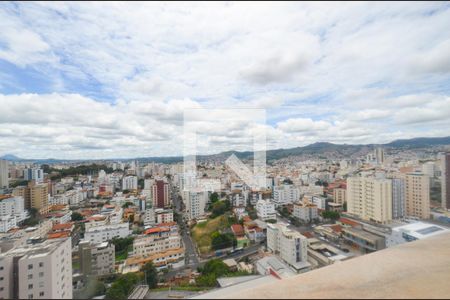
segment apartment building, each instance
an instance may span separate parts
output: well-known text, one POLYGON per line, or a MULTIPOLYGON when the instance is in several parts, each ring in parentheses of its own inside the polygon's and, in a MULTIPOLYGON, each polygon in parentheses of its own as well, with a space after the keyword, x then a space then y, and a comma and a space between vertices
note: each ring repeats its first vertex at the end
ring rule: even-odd
POLYGON ((259 200, 256 205, 256 209, 257 215, 258 218, 264 221, 271 220, 276 220, 276 216, 275 205, 268 199, 265 200, 259 200))
POLYGON ((85 231, 85 239, 90 241, 93 243, 101 243, 109 241, 114 237, 125 238, 131 234, 129 227, 129 223, 120 223, 116 224, 111 224, 91 227, 85 231))
POLYGON ((363 219, 384 224, 390 222, 392 219, 392 181, 389 179, 382 179, 370 177, 351 177, 347 179, 347 211, 352 214, 354 214, 363 219))
POLYGON ((136 255, 146 256, 174 249, 178 249, 183 247, 182 242, 181 236, 176 232, 171 232, 169 228, 163 227, 155 227, 157 228, 152 228, 145 232, 147 234, 136 238, 133 243, 133 254, 136 255))
POLYGON ((277 255, 285 262, 295 269, 298 272, 307 270, 311 265, 307 262, 307 250, 308 242, 307 238, 300 234, 299 232, 290 230, 287 226, 278 224, 267 224, 267 246, 268 250, 277 255))
POLYGON ((299 200, 300 196, 300 192, 299 192, 298 188, 293 185, 289 184, 284 184, 279 186, 275 186, 273 189, 273 202, 274 202, 276 206, 284 205, 293 203, 299 200))
POLYGON ((29 181, 33 180, 37 182, 38 183, 42 183, 44 180, 44 173, 42 169, 38 168, 29 168, 24 170, 24 179, 29 181))
POLYGON ((440 154, 441 162, 441 198, 442 208, 450 210, 450 152, 446 152, 448 153, 444 153, 440 154))
POLYGON ((402 178, 393 178, 392 181, 392 215, 393 219, 403 218, 406 214, 405 188, 405 180, 402 178))
POLYGON ((186 209, 186 214, 189 220, 195 219, 204 215, 205 213, 205 209, 209 199, 208 194, 208 192, 202 191, 184 191, 183 196, 183 201, 185 205, 186 209))
POLYGON ((405 189, 406 211, 407 216, 416 217, 422 219, 430 219, 430 178, 422 173, 407 173, 405 177, 405 189))
POLYGON ((169 182, 168 184, 167 179, 164 178, 162 179, 155 179, 153 184, 152 187, 153 207, 156 208, 165 208, 169 206, 170 206, 169 187, 169 182))
POLYGON ((38 241, 34 243, 25 245, 19 248, 15 248, 0 255, 0 298, 5 299, 72 299, 72 272, 71 249, 71 240, 69 238, 47 240, 42 242, 38 241))
POLYGON ((154 209, 156 225, 157 224, 168 223, 173 222, 174 218, 173 217, 173 210, 169 209, 154 209))
POLYGON ((319 215, 318 213, 318 209, 317 205, 308 203, 298 203, 294 204, 293 212, 293 216, 297 218, 301 221, 307 223, 312 221, 318 219, 319 215))
POLYGON ((1 196, 0 194, 0 217, 7 216, 14 216, 18 219, 17 220, 18 223, 24 220, 28 217, 28 213, 25 209, 24 198, 20 196, 13 196, 9 195, 1 196))
POLYGON ((137 176, 124 176, 122 180, 122 190, 137 190, 138 186, 138 180, 137 176))
POLYGON ((0 189, 9 187, 9 162, 6 160, 0 159, 0 189))
POLYGON ((340 204, 344 204, 347 200, 347 190, 344 188, 335 188, 333 191, 333 196, 334 202, 340 204))
POLYGON ((27 209, 34 208, 38 210, 42 214, 47 213, 49 208, 49 200, 48 183, 36 183, 35 181, 31 181, 27 186, 22 186, 16 187, 13 191, 13 196, 20 196, 24 198, 25 208, 27 209))
POLYGON ((97 244, 92 243, 88 240, 84 240, 79 242, 78 249, 78 253, 80 265, 80 270, 83 275, 87 275, 100 276, 111 274, 115 272, 114 265, 115 267, 115 246, 111 243, 105 242, 97 244))

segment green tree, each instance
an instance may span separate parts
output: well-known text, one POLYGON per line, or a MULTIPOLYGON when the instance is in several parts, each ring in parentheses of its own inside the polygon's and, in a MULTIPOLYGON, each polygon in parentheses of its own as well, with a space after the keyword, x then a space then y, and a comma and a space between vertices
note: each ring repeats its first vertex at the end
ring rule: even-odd
POLYGON ((216 231, 211 234, 211 248, 215 250, 222 249, 235 246, 236 242, 236 240, 233 234, 229 233, 225 233, 223 234, 216 231))
POLYGON ((203 267, 198 269, 201 274, 196 280, 196 285, 204 287, 212 287, 216 286, 218 277, 225 276, 229 274, 230 272, 228 267, 222 260, 218 259, 210 259, 203 267))
POLYGON ((127 273, 120 276, 111 286, 106 293, 105 299, 117 300, 122 299, 126 299, 133 289, 139 282, 141 278, 138 274, 134 273, 127 273))
POLYGON ((149 287, 150 288, 154 288, 157 286, 158 280, 158 273, 155 267, 152 262, 149 262, 142 266, 141 270, 145 275, 146 281, 149 287))
POLYGON ((84 219, 83 215, 82 215, 78 212, 73 212, 71 218, 72 221, 80 221, 84 219))
POLYGON ((340 218, 340 214, 338 212, 332 211, 323 211, 322 213, 322 217, 326 219, 332 220, 336 220, 340 218))
POLYGON ((217 192, 213 192, 210 196, 210 199, 211 203, 214 203, 218 201, 219 200, 219 196, 217 192))
POLYGON ((131 202, 128 201, 126 202, 122 205, 122 208, 129 208, 127 207, 131 206, 135 205, 131 202))

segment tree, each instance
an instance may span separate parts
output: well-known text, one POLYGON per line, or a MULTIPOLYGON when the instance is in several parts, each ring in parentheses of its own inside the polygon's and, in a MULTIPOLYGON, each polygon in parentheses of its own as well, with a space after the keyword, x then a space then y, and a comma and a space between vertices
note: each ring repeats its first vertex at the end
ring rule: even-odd
POLYGON ((204 287, 214 287, 217 282, 217 278, 226 275, 230 273, 228 266, 220 259, 211 259, 201 268, 198 269, 201 274, 196 280, 196 285, 204 287))
POLYGON ((322 217, 326 219, 335 220, 339 219, 340 218, 340 214, 338 212, 332 211, 323 211, 322 213, 322 217))
POLYGON ((145 274, 145 278, 149 288, 155 288, 157 285, 158 281, 158 277, 157 273, 158 273, 155 267, 152 262, 149 262, 142 266, 141 271, 145 274))
POLYGON ((287 178, 283 180, 283 183, 286 184, 293 184, 293 181, 291 179, 287 178))
POLYGON ((29 209, 30 216, 33 218, 36 218, 38 215, 38 209, 37 209, 33 207, 29 209))
POLYGON ((79 221, 83 220, 84 217, 78 212, 73 212, 71 218, 72 221, 79 221))
POLYGON ((344 202, 343 205, 343 211, 347 211, 347 202, 344 202))
POLYGON ((105 299, 117 300, 122 299, 126 299, 133 289, 136 284, 140 282, 140 276, 135 273, 127 273, 120 276, 111 286, 106 293, 105 299))
POLYGON ((233 234, 229 233, 227 233, 223 234, 216 231, 211 234, 211 245, 212 249, 216 250, 225 248, 232 247, 236 244, 236 240, 233 234))
POLYGON ((211 203, 214 203, 218 201, 219 200, 219 196, 217 192, 213 192, 210 196, 210 199, 211 203))
POLYGON ((131 202, 128 201, 126 202, 122 205, 122 208, 128 208, 130 206, 135 205, 131 202))
POLYGON ((122 238, 114 237, 111 241, 113 245, 114 243, 116 253, 118 252, 127 251, 129 246, 132 245, 134 239, 135 238, 131 237, 122 238))

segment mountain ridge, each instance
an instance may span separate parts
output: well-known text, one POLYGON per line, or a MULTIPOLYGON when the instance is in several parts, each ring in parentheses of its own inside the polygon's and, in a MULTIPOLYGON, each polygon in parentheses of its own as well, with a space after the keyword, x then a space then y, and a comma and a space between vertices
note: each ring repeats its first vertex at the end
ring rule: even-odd
MULTIPOLYGON (((273 159, 278 159, 291 156, 295 156, 307 154, 322 154, 331 151, 337 151, 348 155, 354 153, 366 147, 371 148, 379 146, 390 148, 396 148, 411 149, 429 146, 439 146, 450 145, 450 136, 445 137, 421 137, 409 139, 400 139, 384 144, 338 144, 327 142, 317 142, 304 146, 289 148, 281 148, 266 151, 266 156, 268 160, 273 159)), ((170 163, 177 162, 184 160, 182 156, 152 157, 118 158, 106 159, 54 159, 50 158, 46 159, 23 159, 11 154, 4 154, 0 159, 17 162, 21 161, 26 162, 53 163, 69 161, 75 162, 88 161, 104 161, 127 160, 136 160, 150 162, 170 163)), ((229 150, 224 152, 208 155, 197 155, 198 159, 209 159, 221 157, 227 157, 233 153, 239 158, 243 159, 253 157, 253 151, 241 151, 229 150)))

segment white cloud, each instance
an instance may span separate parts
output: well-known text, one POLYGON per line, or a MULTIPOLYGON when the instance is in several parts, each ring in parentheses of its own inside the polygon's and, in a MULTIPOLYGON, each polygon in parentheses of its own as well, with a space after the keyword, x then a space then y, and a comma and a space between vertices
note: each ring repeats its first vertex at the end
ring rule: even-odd
MULTIPOLYGON (((370 143, 405 136, 436 134, 448 135, 448 83, 450 68, 449 46, 450 10, 446 3, 338 3, 262 3, 257 5, 246 3, 173 4, 169 3, 96 3, 90 4, 70 2, 56 4, 40 2, 25 4, 5 4, 0 9, 0 59, 16 65, 26 72, 28 68, 51 80, 50 93, 36 94, 34 86, 20 80, 22 74, 0 74, 9 83, 0 83, 1 127, 0 134, 7 142, 0 147, 0 152, 22 153, 27 156, 64 155, 68 157, 156 155, 181 154, 183 113, 187 108, 267 108, 267 135, 272 145, 279 147, 296 146, 318 141, 370 143), (108 101, 98 102, 104 92, 108 101)), ((224 122, 218 114, 217 120, 199 124, 211 143, 219 146, 206 149, 213 152, 222 148, 247 147, 251 131, 259 127, 243 121, 224 122)))

